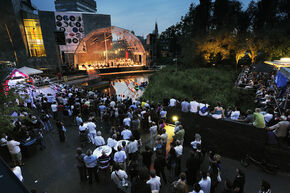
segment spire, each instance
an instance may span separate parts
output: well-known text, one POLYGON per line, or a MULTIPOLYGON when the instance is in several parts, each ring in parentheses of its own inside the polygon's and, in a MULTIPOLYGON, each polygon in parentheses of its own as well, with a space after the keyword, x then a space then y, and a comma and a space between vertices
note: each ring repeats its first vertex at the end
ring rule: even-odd
POLYGON ((157 37, 158 37, 159 33, 158 35, 158 25, 156 20, 155 24, 155 28, 154 32, 157 37))

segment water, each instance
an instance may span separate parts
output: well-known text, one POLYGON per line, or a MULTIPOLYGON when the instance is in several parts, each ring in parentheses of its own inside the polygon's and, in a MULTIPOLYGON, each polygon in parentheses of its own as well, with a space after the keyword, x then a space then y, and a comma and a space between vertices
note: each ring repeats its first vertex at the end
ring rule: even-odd
POLYGON ((148 77, 151 75, 149 74, 143 74, 141 75, 129 76, 117 78, 112 79, 110 82, 111 87, 115 90, 115 93, 114 94, 118 95, 122 95, 125 97, 129 97, 133 99, 134 100, 140 97, 144 93, 145 89, 145 88, 140 87, 142 83, 147 82, 148 82, 148 77))

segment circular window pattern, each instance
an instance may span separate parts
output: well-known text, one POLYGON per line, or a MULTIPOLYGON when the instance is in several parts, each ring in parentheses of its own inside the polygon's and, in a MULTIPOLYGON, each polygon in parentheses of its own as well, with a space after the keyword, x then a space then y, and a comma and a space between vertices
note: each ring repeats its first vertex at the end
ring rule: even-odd
POLYGON ((56 25, 59 27, 61 27, 62 26, 62 22, 58 21, 57 21, 56 25))
POLYGON ((66 42, 70 44, 72 41, 69 37, 67 40, 66 38, 66 42))
POLYGON ((81 34, 80 33, 76 33, 76 37, 79 38, 81 38, 81 34))
POLYGON ((82 19, 79 15, 77 18, 77 21, 82 21, 82 19))
POLYGON ((79 32, 83 32, 83 28, 80 27, 79 30, 79 32))
POLYGON ((56 20, 61 21, 62 20, 62 16, 61 15, 57 15, 56 18, 56 20))
POLYGON ((74 23, 73 22, 69 22, 69 26, 72 27, 74 27, 74 23))
POLYGON ((58 29, 62 32, 65 32, 67 30, 63 27, 61 27, 58 29))
POLYGON ((73 37, 74 35, 75 37, 75 33, 72 32, 68 34, 73 37))
POLYGON ((73 43, 78 43, 78 39, 74 38, 73 37, 73 41, 72 39, 73 43))
POLYGON ((78 32, 78 28, 77 27, 73 27, 72 31, 76 33, 78 32))
POLYGON ((70 18, 66 15, 64 15, 63 18, 63 20, 68 21, 69 19, 70 18))
POLYGON ((75 24, 77 27, 81 27, 81 23, 80 22, 76 22, 75 24))
POLYGON ((71 16, 69 17, 71 21, 75 21, 76 17, 75 19, 75 16, 71 16))
POLYGON ((64 23, 63 21, 64 27, 68 27, 68 22, 64 21, 64 23))

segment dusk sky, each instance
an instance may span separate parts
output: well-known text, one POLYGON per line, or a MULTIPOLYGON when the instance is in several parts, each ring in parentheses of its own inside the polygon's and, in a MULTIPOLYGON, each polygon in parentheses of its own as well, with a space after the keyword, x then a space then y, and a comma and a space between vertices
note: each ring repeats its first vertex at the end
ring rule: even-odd
MULTIPOLYGON (((155 21, 158 21, 159 31, 160 33, 170 26, 180 21, 180 18, 186 14, 191 3, 199 4, 199 0, 97 0, 97 13, 104 14, 110 14, 111 16, 112 25, 135 31, 135 34, 145 36, 154 30, 155 21)), ((32 3, 37 6, 38 9, 42 10, 55 11, 54 4, 54 0, 32 0, 32 3)), ((251 0, 240 0, 245 8, 251 0)))

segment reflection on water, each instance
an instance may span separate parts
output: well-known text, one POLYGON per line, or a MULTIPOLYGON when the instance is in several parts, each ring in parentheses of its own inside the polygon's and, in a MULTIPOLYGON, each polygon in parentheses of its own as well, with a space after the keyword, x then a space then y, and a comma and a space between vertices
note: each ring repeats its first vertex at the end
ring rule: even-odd
POLYGON ((122 95, 125 97, 129 97, 133 99, 133 100, 139 98, 144 93, 148 80, 149 74, 145 74, 141 75, 131 76, 122 77, 112 80, 111 81, 111 86, 114 88, 116 96, 117 95, 122 95))

